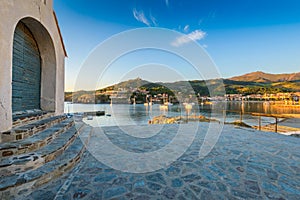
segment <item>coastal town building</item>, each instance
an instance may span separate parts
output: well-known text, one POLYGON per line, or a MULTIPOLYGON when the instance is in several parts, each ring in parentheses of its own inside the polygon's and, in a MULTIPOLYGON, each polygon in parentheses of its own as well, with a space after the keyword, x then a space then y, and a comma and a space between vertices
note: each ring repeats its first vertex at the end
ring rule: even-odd
POLYGON ((0 132, 8 130, 12 128, 13 120, 14 116, 26 113, 30 113, 40 111, 51 112, 55 115, 62 114, 64 106, 64 60, 67 55, 63 42, 58 24, 53 8, 53 0, 6 0, 0 2, 0 52, 1 50, 0 59, 0 132))
POLYGON ((252 94, 248 95, 236 94, 226 94, 225 96, 225 100, 228 101, 274 101, 278 102, 282 101, 291 104, 299 103, 300 96, 300 92, 285 92, 287 93, 283 93, 269 94, 268 93, 262 94, 252 94))

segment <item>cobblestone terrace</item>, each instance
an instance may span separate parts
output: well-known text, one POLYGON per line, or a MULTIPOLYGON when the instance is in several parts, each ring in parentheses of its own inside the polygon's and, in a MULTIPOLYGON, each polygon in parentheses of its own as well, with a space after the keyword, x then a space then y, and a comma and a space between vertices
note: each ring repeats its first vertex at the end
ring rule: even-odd
MULTIPOLYGON (((62 199, 180 199, 299 199, 300 195, 300 138, 256 131, 232 126, 225 126, 221 135, 213 150, 203 159, 199 159, 199 149, 204 139, 208 123, 201 123, 194 142, 180 158, 162 169, 146 173, 131 173, 115 170, 101 163, 87 151, 79 164, 69 174, 49 183, 39 190, 34 191, 27 198, 62 199)), ((115 144, 126 151, 137 152, 155 151, 170 142, 176 133, 178 125, 167 125, 165 131, 152 137, 144 139, 136 138, 123 133, 122 127, 116 127, 94 128, 89 145, 95 145, 99 135, 104 134, 115 144)), ((138 131, 135 126, 129 126, 126 130, 138 131)), ((139 131, 147 129, 157 125, 142 127, 139 131)))

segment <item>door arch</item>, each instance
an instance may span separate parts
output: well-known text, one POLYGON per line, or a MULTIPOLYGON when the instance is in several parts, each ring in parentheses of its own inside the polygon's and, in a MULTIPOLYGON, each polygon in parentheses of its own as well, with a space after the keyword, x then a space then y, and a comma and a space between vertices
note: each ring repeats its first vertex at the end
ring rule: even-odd
POLYGON ((33 35, 30 30, 25 24, 20 21, 17 25, 14 33, 13 48, 13 56, 12 79, 12 111, 13 113, 21 111, 37 109, 41 108, 40 102, 41 92, 41 57, 38 45, 33 35))

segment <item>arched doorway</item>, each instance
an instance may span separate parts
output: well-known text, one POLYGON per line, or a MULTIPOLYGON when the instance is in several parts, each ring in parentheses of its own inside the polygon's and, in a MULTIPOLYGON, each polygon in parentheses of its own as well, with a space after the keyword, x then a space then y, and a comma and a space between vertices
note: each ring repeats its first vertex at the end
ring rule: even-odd
POLYGON ((40 109, 41 85, 41 58, 39 49, 36 41, 33 35, 28 27, 23 23, 19 22, 16 27, 14 34, 13 49, 13 56, 12 79, 12 113, 16 112, 23 111, 27 110, 40 109))

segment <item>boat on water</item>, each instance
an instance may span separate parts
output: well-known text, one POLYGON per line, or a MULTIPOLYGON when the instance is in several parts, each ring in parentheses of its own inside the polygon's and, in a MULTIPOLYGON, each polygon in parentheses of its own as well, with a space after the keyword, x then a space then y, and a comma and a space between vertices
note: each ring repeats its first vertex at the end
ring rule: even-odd
POLYGON ((87 120, 93 120, 93 116, 89 115, 88 117, 87 115, 87 120))
POLYGON ((169 106, 173 105, 173 103, 167 102, 164 103, 165 106, 169 106))

